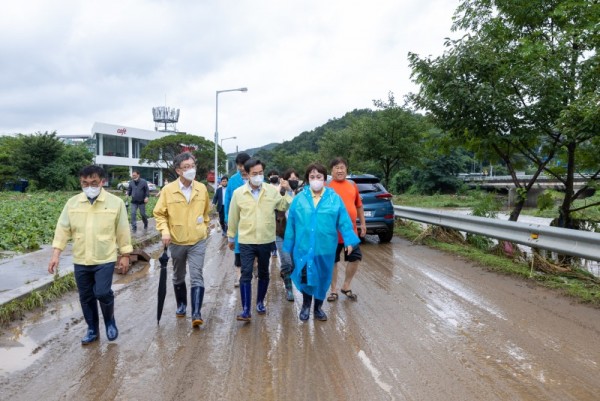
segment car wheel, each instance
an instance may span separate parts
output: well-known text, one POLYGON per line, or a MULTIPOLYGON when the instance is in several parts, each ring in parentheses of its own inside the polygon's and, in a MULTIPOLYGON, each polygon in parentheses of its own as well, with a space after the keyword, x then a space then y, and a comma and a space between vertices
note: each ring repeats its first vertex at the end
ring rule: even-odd
POLYGON ((378 234, 380 244, 381 243, 387 243, 391 241, 393 237, 393 232, 392 230, 388 230, 387 232, 381 233, 378 234))

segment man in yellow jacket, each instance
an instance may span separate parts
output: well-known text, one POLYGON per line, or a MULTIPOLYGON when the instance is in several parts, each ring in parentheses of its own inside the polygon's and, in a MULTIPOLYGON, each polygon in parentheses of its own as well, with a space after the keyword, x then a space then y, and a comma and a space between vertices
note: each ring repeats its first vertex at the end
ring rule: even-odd
POLYGON ((208 232, 210 201, 207 189, 205 185, 195 180, 196 174, 195 159, 191 153, 185 152, 174 157, 173 165, 180 178, 163 187, 161 194, 153 212, 156 222, 156 229, 161 232, 163 245, 169 247, 174 269, 173 278, 174 291, 177 305, 176 316, 185 318, 187 305, 186 272, 186 264, 189 264, 191 289, 190 294, 192 306, 192 326, 197 327, 203 324, 201 309, 205 289, 203 277, 203 270, 208 232))
POLYGON ((89 344, 99 339, 99 324, 98 303, 102 311, 108 340, 113 342, 118 336, 118 331, 114 317, 114 294, 111 288, 113 274, 117 258, 117 250, 121 252, 120 266, 125 273, 129 266, 129 254, 133 251, 125 204, 120 198, 103 190, 106 174, 102 168, 93 164, 83 168, 80 172, 79 177, 83 192, 69 199, 63 209, 56 226, 53 244, 53 254, 48 266, 48 272, 53 275, 58 268, 60 255, 69 240, 73 239, 73 251, 74 273, 83 314, 88 327, 87 334, 81 341, 82 345, 89 344))
POLYGON ((235 238, 237 234, 240 251, 241 265, 240 292, 243 311, 237 316, 237 320, 250 321, 251 317, 251 284, 253 267, 255 258, 258 258, 258 279, 256 303, 257 314, 266 314, 264 302, 269 282, 269 263, 271 255, 271 250, 276 238, 276 231, 275 210, 284 211, 288 209, 293 198, 287 192, 291 190, 287 181, 281 180, 280 185, 283 196, 276 187, 270 184, 264 183, 264 165, 260 160, 250 159, 243 166, 249 177, 249 182, 235 190, 229 207, 228 222, 228 232, 229 248, 233 251, 235 244, 235 238))

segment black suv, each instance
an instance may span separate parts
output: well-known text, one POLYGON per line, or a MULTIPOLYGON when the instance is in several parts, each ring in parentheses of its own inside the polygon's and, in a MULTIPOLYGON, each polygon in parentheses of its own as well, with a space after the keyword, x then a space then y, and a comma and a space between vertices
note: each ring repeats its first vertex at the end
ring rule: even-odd
MULTIPOLYGON (((363 204, 367 230, 367 234, 378 235, 380 243, 390 242, 393 236, 394 224, 394 211, 392 201, 393 195, 388 192, 380 182, 379 178, 373 175, 366 174, 362 175, 350 175, 346 178, 353 181, 357 184, 363 204)), ((357 219, 357 225, 360 226, 360 223, 357 219)))

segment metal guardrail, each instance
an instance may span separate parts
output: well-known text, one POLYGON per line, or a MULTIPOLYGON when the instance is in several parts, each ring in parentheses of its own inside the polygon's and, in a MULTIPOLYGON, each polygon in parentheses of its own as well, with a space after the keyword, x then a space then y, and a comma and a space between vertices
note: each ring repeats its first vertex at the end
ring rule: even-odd
POLYGON ((508 241, 532 247, 591 260, 600 261, 600 233, 545 226, 537 224, 516 222, 472 216, 467 216, 449 212, 443 212, 426 209, 397 206, 394 206, 395 216, 401 218, 433 225, 437 225, 471 233, 508 241))

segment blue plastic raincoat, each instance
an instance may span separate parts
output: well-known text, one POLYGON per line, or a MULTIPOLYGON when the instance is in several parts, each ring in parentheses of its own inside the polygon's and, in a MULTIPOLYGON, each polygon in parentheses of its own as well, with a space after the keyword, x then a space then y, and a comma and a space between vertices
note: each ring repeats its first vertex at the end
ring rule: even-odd
POLYGON ((295 197, 290 207, 288 217, 283 246, 284 251, 291 253, 294 261, 294 269, 291 277, 296 287, 301 291, 313 296, 317 299, 324 300, 331 282, 336 249, 338 242, 338 231, 341 233, 345 246, 356 246, 361 241, 354 232, 353 225, 342 200, 332 189, 325 187, 321 199, 315 209, 310 188, 306 185, 304 190, 295 197))

